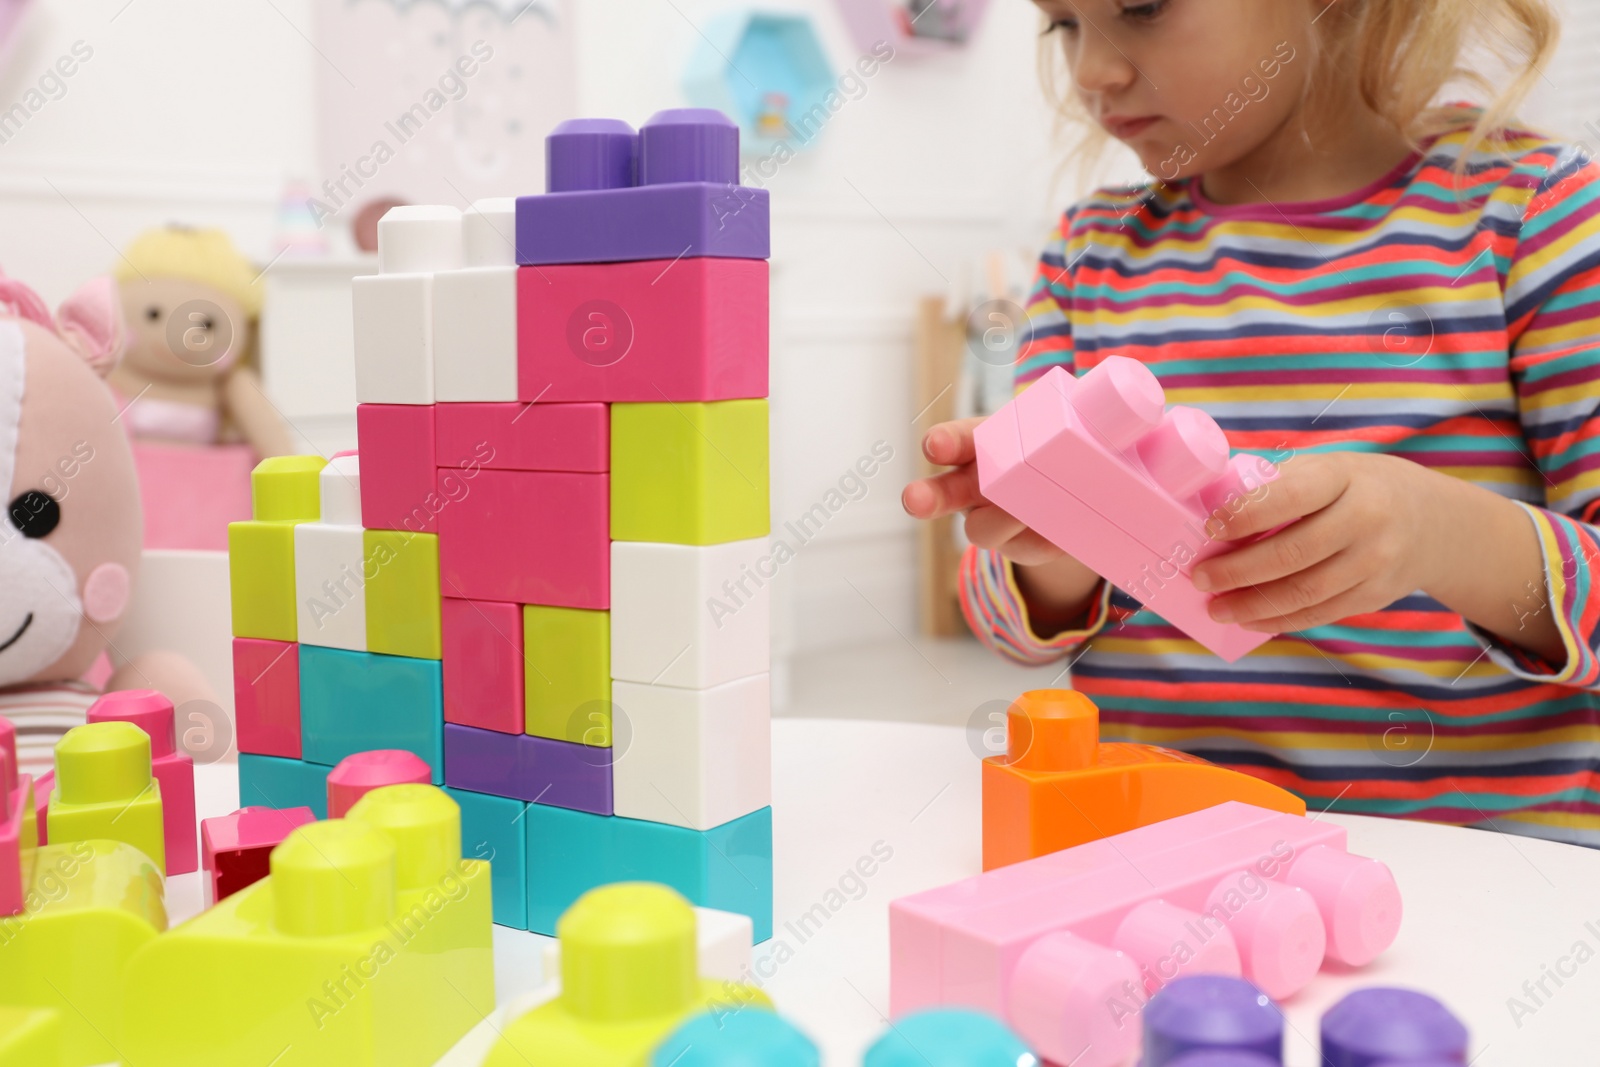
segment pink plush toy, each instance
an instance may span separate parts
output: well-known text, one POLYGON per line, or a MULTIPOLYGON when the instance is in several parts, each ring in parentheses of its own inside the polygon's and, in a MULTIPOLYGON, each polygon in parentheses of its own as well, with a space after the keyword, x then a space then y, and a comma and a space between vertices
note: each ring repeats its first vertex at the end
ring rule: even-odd
MULTIPOLYGON (((26 769, 48 766, 55 741, 70 727, 81 723, 97 692, 79 680, 108 645, 129 605, 141 551, 142 517, 132 452, 105 377, 122 353, 124 339, 122 311, 114 282, 103 277, 85 285, 52 314, 35 292, 13 279, 0 277, 0 492, 4 492, 5 513, 0 525, 0 712, 18 727, 19 762, 26 769)), ((169 653, 152 653, 125 664, 111 676, 108 689, 156 688, 177 702, 208 697, 205 681, 190 663, 169 653)))

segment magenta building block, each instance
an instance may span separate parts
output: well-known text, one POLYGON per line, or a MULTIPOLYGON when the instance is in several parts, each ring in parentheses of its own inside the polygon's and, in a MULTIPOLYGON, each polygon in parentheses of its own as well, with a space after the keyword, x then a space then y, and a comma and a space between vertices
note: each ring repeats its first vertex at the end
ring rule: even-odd
POLYGON ((518 386, 521 399, 552 401, 690 402, 765 397, 768 391, 768 264, 762 260, 722 258, 685 258, 520 268, 518 275, 518 386))
POLYGON ((602 473, 609 471, 609 406, 603 403, 440 403, 435 406, 438 467, 461 467, 465 462, 489 469, 602 473))
POLYGON ((1468 1039, 1467 1029, 1442 1003, 1422 993, 1405 989, 1376 987, 1351 992, 1325 1013, 1321 1021, 1321 1063, 1327 1067, 1376 1067, 1386 1063, 1440 1062, 1465 1065, 1468 1039))
POLYGON ((236 637, 233 641, 236 734, 238 750, 243 753, 299 759, 302 755, 298 643, 236 637))
POLYGON ((9 756, 9 761, 0 773, 0 792, 8 792, 15 789, 18 773, 16 738, 16 728, 5 716, 0 716, 0 751, 9 756))
POLYGON ((444 722, 510 734, 523 734, 525 725, 524 662, 524 628, 522 608, 520 604, 446 598, 442 602, 442 659, 444 722))
POLYGON ((33 782, 36 825, 39 845, 48 844, 47 831, 47 818, 49 799, 53 793, 54 771, 52 770, 39 775, 33 782))
POLYGON ((443 505, 436 483, 434 412, 433 405, 359 404, 357 410, 362 523, 365 528, 437 533, 437 516, 443 505))
POLYGON ((25 803, 26 789, 32 784, 29 775, 17 775, 14 752, 0 744, 0 786, 5 782, 15 783, 10 789, 0 788, 0 916, 16 915, 24 912, 27 888, 24 884, 22 839, 24 821, 34 816, 25 803))
POLYGON ((547 140, 547 193, 518 198, 516 208, 517 262, 524 265, 607 262, 711 256, 763 260, 771 254, 768 191, 738 184, 738 127, 714 109, 673 109, 653 115, 635 138, 625 124, 611 120, 577 120, 559 125, 547 140))
POLYGON ((195 872, 199 867, 193 758, 176 747, 173 703, 155 689, 117 691, 104 694, 91 705, 86 714, 86 722, 93 723, 115 721, 126 722, 139 727, 151 738, 152 775, 159 785, 163 814, 163 832, 168 876, 195 872))
MULTIPOLYGON (((609 607, 609 478, 608 474, 481 470, 439 514, 441 588, 445 597, 604 610, 609 607)), ((453 472, 440 470, 441 492, 453 472)))
POLYGON ((317 820, 310 807, 300 807, 282 810, 264 807, 245 807, 225 816, 202 820, 200 827, 202 857, 204 904, 208 908, 270 874, 270 852, 296 828, 317 820))
POLYGON ((394 749, 380 749, 356 753, 346 757, 329 773, 326 781, 329 818, 343 818, 361 797, 378 788, 400 784, 432 784, 432 769, 426 761, 410 751, 394 749))
POLYGON ((612 750, 524 734, 511 737, 495 732, 446 723, 444 730, 445 784, 451 787, 602 815, 613 814, 612 750))
POLYGON ((1144 1039, 1141 1067, 1169 1067, 1187 1054, 1204 1051, 1246 1053, 1266 1057, 1269 1062, 1280 1063, 1283 1049, 1284 1022, 1280 1010, 1266 994, 1246 980, 1222 975, 1199 975, 1175 979, 1158 991, 1143 1010, 1144 1039))

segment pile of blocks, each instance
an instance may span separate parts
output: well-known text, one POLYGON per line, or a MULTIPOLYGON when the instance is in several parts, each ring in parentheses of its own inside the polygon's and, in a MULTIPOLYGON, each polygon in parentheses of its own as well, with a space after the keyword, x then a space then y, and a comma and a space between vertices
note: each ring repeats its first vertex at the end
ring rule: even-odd
POLYGON ((636 878, 670 884, 695 904, 750 915, 758 942, 771 936, 770 613, 758 574, 769 559, 767 194, 738 185, 738 127, 715 110, 660 112, 637 132, 613 119, 564 122, 547 140, 547 193, 453 207, 396 207, 379 224, 379 274, 354 280, 358 453, 266 460, 253 475, 254 520, 230 527, 241 806, 326 808, 325 777, 346 755, 378 748, 415 752, 461 807, 467 856, 492 861, 496 922, 549 934, 568 905, 593 886, 636 878))

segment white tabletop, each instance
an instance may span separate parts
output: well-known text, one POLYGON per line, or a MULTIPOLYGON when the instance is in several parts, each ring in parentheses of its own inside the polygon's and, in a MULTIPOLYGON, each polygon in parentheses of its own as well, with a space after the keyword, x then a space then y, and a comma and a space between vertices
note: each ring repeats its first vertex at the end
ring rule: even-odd
MULTIPOLYGON (((888 1000, 887 906, 890 900, 978 873, 980 866, 980 768, 963 731, 952 727, 828 720, 778 719, 774 724, 775 935, 755 952, 755 968, 781 1011, 808 1031, 836 1067, 858 1064, 862 1049, 883 1029, 888 1000), (870 878, 857 881, 856 865, 879 842, 893 854, 870 878), (809 912, 812 925, 800 929, 798 919, 809 912)), ((1600 852, 1487 832, 1360 817, 1328 815, 1349 830, 1350 850, 1388 862, 1401 888, 1407 912, 1397 941, 1373 966, 1344 974, 1326 970, 1288 1005, 1288 1067, 1314 1067, 1317 1018, 1346 991, 1373 984, 1409 985, 1440 998, 1470 1026, 1473 1067, 1520 1067, 1593 1063, 1600 1054, 1600 852), (1515 996, 1533 1010, 1514 1017, 1508 1000, 1515 996), (1538 1003, 1522 989, 1531 980, 1538 1003)), ((525 1001, 539 985, 542 937, 496 927, 499 1002, 525 1001)), ((232 764, 200 768, 197 785, 200 817, 226 814, 236 806, 236 771, 232 764)), ((198 874, 171 879, 168 904, 175 923, 201 907, 198 874)), ((443 1062, 458 1067, 474 1064, 495 1035, 491 1018, 443 1062)))

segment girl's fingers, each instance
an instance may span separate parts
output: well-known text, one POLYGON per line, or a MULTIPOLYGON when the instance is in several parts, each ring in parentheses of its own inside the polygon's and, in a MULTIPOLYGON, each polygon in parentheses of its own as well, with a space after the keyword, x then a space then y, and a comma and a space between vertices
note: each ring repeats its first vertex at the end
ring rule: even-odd
POLYGON ((1195 566, 1192 575, 1195 587, 1204 592, 1223 592, 1273 581, 1305 570, 1331 557, 1348 545, 1349 535, 1337 509, 1330 508, 1319 512, 1264 539, 1243 546, 1225 555, 1209 559, 1195 566))
POLYGON ((1025 566, 1033 566, 1051 562, 1065 555, 1063 551, 1032 529, 1025 528, 1021 533, 999 547, 1001 554, 1013 562, 1025 566))
POLYGON ((902 493, 902 505, 905 511, 914 518, 927 520, 988 504, 979 489, 976 467, 970 464, 957 469, 909 483, 902 493))
POLYGON ((1351 617, 1380 609, 1385 606, 1370 582, 1362 582, 1336 596, 1304 610, 1271 620, 1267 623, 1254 624, 1244 627, 1258 632, 1281 633, 1298 632, 1338 622, 1351 617))
POLYGON ((968 540, 981 548, 1000 549, 1026 531, 1027 527, 1008 513, 992 505, 985 505, 972 509, 966 517, 965 530, 968 540))
POLYGON ((970 418, 938 424, 929 429, 922 441, 923 454, 932 463, 945 466, 959 466, 973 462, 975 458, 973 431, 983 418, 970 418))
MULTIPOLYGON (((1317 608, 1328 604, 1365 581, 1369 574, 1355 553, 1344 552, 1292 575, 1214 597, 1210 605, 1210 614, 1219 622, 1236 623, 1247 628, 1280 631, 1292 628, 1285 621, 1317 616, 1317 608)), ((1332 616, 1322 621, 1333 621, 1344 616, 1332 616)))
POLYGON ((1279 467, 1279 476, 1256 491, 1256 498, 1245 502, 1237 512, 1215 515, 1207 530, 1220 540, 1235 540, 1247 538, 1320 511, 1339 498, 1349 482, 1342 465, 1325 456, 1313 454, 1292 459, 1279 467))

